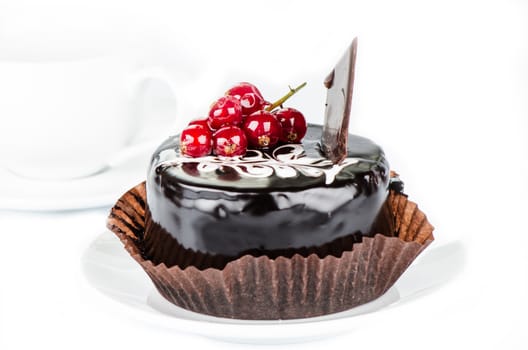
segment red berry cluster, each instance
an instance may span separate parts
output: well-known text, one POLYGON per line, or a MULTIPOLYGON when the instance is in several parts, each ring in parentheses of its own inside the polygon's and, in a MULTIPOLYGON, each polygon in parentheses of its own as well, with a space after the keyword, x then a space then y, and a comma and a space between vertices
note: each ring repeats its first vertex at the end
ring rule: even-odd
POLYGON ((301 112, 293 108, 282 108, 270 111, 274 105, 265 100, 257 87, 244 81, 226 91, 225 95, 212 104, 208 118, 191 121, 181 134, 180 141, 180 149, 182 154, 192 157, 202 157, 212 153, 221 156, 237 156, 245 154, 248 146, 259 149, 269 149, 280 143, 299 143, 306 133, 307 125, 304 117, 301 112))

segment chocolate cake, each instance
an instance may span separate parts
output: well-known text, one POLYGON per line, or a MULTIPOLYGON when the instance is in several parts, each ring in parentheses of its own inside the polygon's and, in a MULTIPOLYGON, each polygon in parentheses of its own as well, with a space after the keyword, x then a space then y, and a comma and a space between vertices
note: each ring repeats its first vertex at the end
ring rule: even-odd
POLYGON ((222 268, 226 263, 244 255, 291 256, 296 253, 304 255, 314 252, 321 256, 332 254, 339 256, 342 250, 348 249, 363 236, 372 234, 371 229, 378 213, 388 195, 389 167, 381 148, 368 139, 347 133, 354 73, 355 41, 324 83, 328 90, 325 126, 309 125, 301 144, 286 144, 270 149, 249 149, 243 156, 229 157, 216 156, 188 157, 183 154, 179 136, 170 137, 154 153, 148 172, 145 244, 145 254, 155 262, 184 268, 189 264, 199 268, 215 267, 222 268))
POLYGON ((111 210, 107 225, 120 239, 129 253, 143 268, 160 294, 170 302, 185 309, 214 316, 252 320, 292 319, 318 316, 343 311, 374 300, 386 292, 412 262, 433 240, 433 228, 422 211, 404 193, 398 175, 391 171, 381 148, 371 141, 348 132, 356 52, 356 39, 325 81, 328 90, 324 125, 306 124, 305 117, 290 108, 282 108, 283 98, 269 106, 256 87, 248 83, 240 83, 214 104, 207 120, 192 121, 180 134, 164 141, 152 156, 146 180, 123 195, 111 210), (224 108, 238 105, 238 112, 232 114, 224 108), (240 103, 232 98, 240 93, 240 103))
POLYGON ((242 157, 230 158, 211 156, 196 158, 182 157, 179 151, 178 137, 170 137, 155 152, 148 172, 145 244, 145 253, 156 262, 164 262, 168 267, 177 264, 182 268, 199 260, 188 256, 196 253, 207 256, 197 265, 201 268, 222 265, 245 254, 274 256, 316 251, 324 245, 336 255, 348 247, 344 242, 360 241, 362 235, 370 235, 373 223, 388 194, 389 178, 389 167, 381 148, 368 139, 349 134, 347 156, 339 165, 323 157, 320 150, 321 126, 310 125, 302 144, 283 145, 270 152, 252 150, 242 157), (333 242, 340 246, 337 250, 327 245, 333 242))

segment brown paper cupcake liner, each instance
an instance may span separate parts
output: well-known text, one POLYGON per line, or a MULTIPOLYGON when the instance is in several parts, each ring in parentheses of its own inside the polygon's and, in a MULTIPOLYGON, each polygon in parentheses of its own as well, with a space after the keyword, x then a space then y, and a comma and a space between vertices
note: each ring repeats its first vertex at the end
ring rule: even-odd
POLYGON ((394 237, 378 234, 371 237, 363 237, 362 243, 354 243, 351 250, 343 252, 340 257, 329 255, 321 257, 314 253, 305 257, 297 254, 289 258, 281 256, 274 258, 246 255, 228 263, 223 269, 211 268, 200 270, 192 265, 182 269, 176 265, 169 268, 163 263, 156 264, 145 258, 142 250, 145 224, 145 184, 141 183, 123 195, 112 208, 108 221, 108 227, 120 238, 126 249, 147 273, 162 296, 177 306, 196 312, 220 317, 244 319, 292 319, 318 316, 343 311, 373 300, 384 294, 396 281, 412 262, 433 240, 433 228, 416 204, 408 200, 405 195, 391 191, 378 221, 380 230, 394 232, 394 237))

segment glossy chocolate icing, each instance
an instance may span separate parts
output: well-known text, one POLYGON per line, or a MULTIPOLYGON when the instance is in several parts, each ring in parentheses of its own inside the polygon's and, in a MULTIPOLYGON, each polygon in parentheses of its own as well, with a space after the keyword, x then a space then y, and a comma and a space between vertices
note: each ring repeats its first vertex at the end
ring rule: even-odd
MULTIPOLYGON (((310 173, 307 169, 296 171, 294 176, 282 177, 276 174, 283 168, 272 168, 273 172, 254 177, 216 165, 215 171, 200 171, 201 158, 182 158, 179 154, 178 137, 172 137, 165 141, 153 155, 147 179, 147 217, 151 224, 145 233, 145 250, 151 259, 168 260, 161 257, 171 255, 167 244, 158 244, 158 238, 165 242, 170 238, 185 250, 211 256, 221 256, 229 261, 249 252, 255 255, 323 246, 346 237, 359 237, 370 234, 373 223, 388 194, 389 180, 388 164, 380 147, 369 140, 360 136, 348 135, 348 158, 340 165, 324 166, 325 171, 310 173)), ((316 170, 320 170, 320 163, 324 161, 319 145, 321 126, 309 125, 308 132, 303 141, 304 153, 301 157, 303 167, 311 163, 316 170)))

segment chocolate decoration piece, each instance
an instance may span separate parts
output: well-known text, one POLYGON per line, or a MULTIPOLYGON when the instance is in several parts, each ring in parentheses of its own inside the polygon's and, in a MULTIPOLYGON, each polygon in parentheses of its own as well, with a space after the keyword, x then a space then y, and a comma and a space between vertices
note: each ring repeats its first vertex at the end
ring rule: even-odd
POLYGON ((325 157, 331 160, 334 164, 338 164, 346 158, 347 154, 347 142, 349 121, 353 88, 357 47, 357 38, 353 39, 352 43, 325 82, 325 86, 328 88, 322 138, 321 139, 321 147, 325 157))

